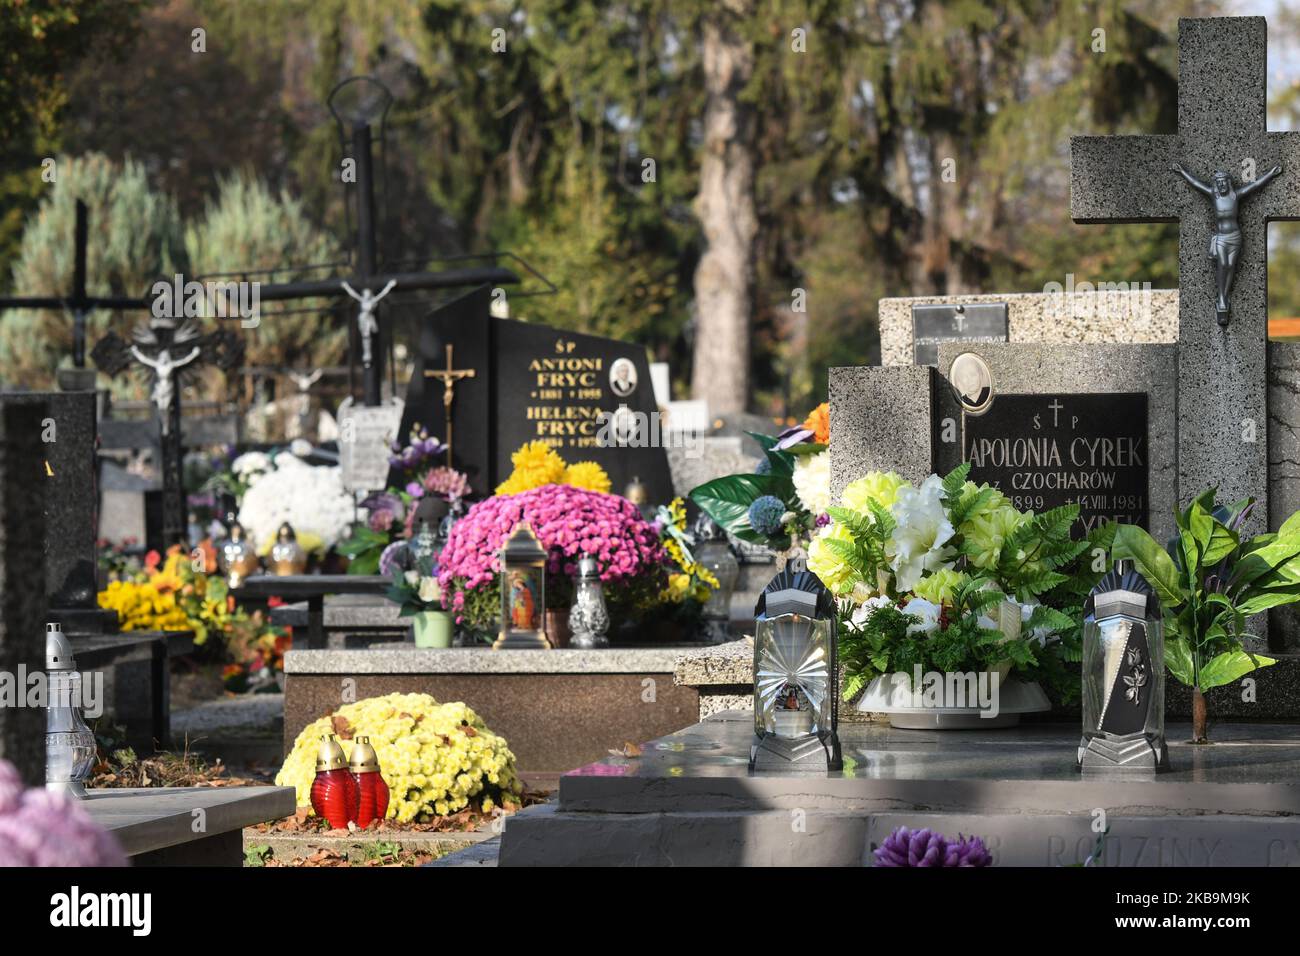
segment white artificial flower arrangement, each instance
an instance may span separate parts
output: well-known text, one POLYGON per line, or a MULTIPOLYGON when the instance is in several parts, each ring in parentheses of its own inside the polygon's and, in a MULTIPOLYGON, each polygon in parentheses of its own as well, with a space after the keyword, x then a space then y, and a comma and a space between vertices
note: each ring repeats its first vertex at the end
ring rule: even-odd
POLYGON ((263 452, 257 451, 249 451, 235 458, 231 464, 231 472, 247 487, 251 487, 259 479, 266 474, 274 470, 275 466, 270 456, 263 452))
POLYGON ((1100 574, 1092 566, 1095 551, 1108 549, 1114 526, 1096 527, 1086 538, 1074 539, 1070 534, 1079 510, 1076 504, 1037 514, 1019 511, 999 490, 967 481, 969 464, 946 476, 931 475, 915 485, 895 473, 873 472, 850 483, 828 513, 833 521, 818 532, 809 549, 808 567, 839 599, 843 626, 839 646, 846 699, 851 699, 872 681, 893 673, 911 673, 916 665, 926 672, 977 672, 986 671, 1064 674, 1062 663, 1078 659, 1083 600, 1100 574))
POLYGON ((251 484, 243 499, 238 518, 257 549, 275 538, 281 524, 287 521, 294 529, 300 540, 306 535, 319 538, 326 550, 339 541, 352 523, 354 514, 353 498, 342 485, 341 470, 338 466, 310 466, 296 456, 280 454, 272 467, 251 484))

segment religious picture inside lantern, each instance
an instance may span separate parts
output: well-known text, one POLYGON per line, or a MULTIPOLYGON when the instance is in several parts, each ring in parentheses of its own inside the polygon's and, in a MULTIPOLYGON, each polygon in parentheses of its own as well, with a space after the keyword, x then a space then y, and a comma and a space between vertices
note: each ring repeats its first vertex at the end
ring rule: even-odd
POLYGON ((499 552, 501 575, 501 630, 494 645, 494 649, 548 649, 551 645, 546 636, 544 617, 546 612, 545 581, 547 554, 527 522, 519 522, 499 552))
POLYGON ((538 630, 537 585, 530 570, 512 570, 508 577, 509 620, 511 627, 522 630, 538 630))

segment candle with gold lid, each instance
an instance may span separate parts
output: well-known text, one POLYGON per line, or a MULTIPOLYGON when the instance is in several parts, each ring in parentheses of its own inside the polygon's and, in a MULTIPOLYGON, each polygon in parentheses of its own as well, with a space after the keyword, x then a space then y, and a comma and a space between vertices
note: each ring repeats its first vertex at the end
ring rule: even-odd
POLYGON ((333 829, 347 829, 348 823, 357 820, 359 797, 356 781, 349 771, 347 759, 334 734, 322 735, 316 763, 316 772, 311 791, 312 806, 316 813, 328 821, 333 829))
POLYGON ((374 820, 381 820, 385 818, 390 798, 389 789, 382 776, 377 754, 368 737, 363 735, 355 739, 349 763, 349 770, 357 786, 359 803, 356 818, 357 826, 364 828, 374 820))

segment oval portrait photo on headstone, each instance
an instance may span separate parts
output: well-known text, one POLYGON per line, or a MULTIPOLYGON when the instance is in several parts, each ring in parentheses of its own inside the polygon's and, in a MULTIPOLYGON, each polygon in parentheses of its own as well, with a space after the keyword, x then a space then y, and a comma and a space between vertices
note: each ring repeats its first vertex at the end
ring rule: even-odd
POLYGON ((622 357, 615 360, 610 367, 610 387, 615 394, 620 397, 626 397, 636 390, 638 382, 637 372, 634 364, 630 359, 622 357))
POLYGON ((955 357, 949 370, 948 379, 957 394, 964 411, 971 415, 980 415, 987 411, 993 400, 993 388, 992 375, 988 365, 978 354, 968 352, 955 357))

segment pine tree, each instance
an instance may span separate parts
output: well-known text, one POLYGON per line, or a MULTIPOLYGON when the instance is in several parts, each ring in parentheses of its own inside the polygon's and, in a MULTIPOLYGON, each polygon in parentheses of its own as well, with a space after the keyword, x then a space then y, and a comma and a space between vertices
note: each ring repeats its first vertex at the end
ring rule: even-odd
MULTIPOLYGON (((87 291, 92 295, 146 296, 153 281, 186 269, 181 223, 172 199, 152 190, 142 165, 129 159, 120 165, 99 154, 56 158, 57 177, 23 231, 19 255, 12 269, 12 285, 16 296, 65 295, 72 286, 74 265, 75 205, 79 198, 89 206, 89 233, 87 251, 87 291)), ((0 365, 6 384, 35 388, 53 387, 55 368, 70 366, 73 335, 72 317, 61 310, 9 310, 0 317, 0 365)), ((101 310, 89 314, 87 335, 90 345, 110 327, 139 319, 140 313, 108 313, 101 310)))

